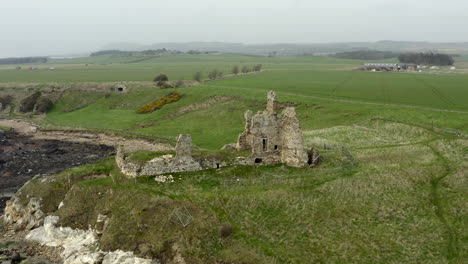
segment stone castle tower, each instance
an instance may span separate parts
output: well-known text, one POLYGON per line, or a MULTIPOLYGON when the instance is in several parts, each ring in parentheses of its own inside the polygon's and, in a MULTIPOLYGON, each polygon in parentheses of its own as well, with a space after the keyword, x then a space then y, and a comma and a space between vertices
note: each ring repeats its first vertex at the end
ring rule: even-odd
POLYGON ((280 107, 277 101, 276 93, 273 91, 268 91, 266 110, 254 114, 249 109, 245 114, 245 130, 239 137, 236 146, 236 150, 252 150, 249 163, 270 165, 279 163, 283 163, 295 167, 304 167, 308 165, 308 157, 307 153, 304 149, 303 138, 299 121, 296 116, 295 107, 287 107, 279 114, 280 107))

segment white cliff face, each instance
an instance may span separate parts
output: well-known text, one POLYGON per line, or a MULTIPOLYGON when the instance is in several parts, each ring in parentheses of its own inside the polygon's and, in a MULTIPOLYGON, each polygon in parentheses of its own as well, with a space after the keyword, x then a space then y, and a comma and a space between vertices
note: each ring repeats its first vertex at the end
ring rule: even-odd
POLYGON ((152 264, 159 263, 149 259, 137 258, 132 252, 125 252, 120 250, 112 252, 104 252, 99 250, 98 240, 94 231, 92 230, 80 230, 67 227, 56 227, 56 223, 58 222, 58 216, 47 216, 44 220, 44 225, 31 231, 26 237, 26 239, 37 242, 43 245, 55 247, 59 246, 65 248, 61 255, 65 264, 94 264, 102 261, 103 264, 152 264))

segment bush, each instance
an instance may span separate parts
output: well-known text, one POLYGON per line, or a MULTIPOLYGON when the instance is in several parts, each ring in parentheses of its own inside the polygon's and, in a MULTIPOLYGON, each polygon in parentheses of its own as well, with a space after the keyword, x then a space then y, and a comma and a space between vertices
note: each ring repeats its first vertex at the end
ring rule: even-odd
POLYGON ((243 66, 241 71, 243 72, 241 73, 246 73, 250 72, 250 70, 247 66, 243 66))
POLYGON ((34 106, 35 106, 38 99, 41 95, 41 92, 38 91, 34 93, 21 101, 19 107, 19 111, 23 113, 31 112, 34 110, 34 106))
POLYGON ((163 74, 159 74, 161 75, 156 76, 153 81, 156 82, 167 81, 169 80, 167 75, 163 74))
POLYGON ((200 72, 196 72, 193 77, 193 79, 199 82, 201 81, 202 77, 202 73, 200 72))
POLYGON ((1 105, 0 110, 2 110, 13 101, 13 97, 9 95, 5 95, 7 96, 0 97, 0 103, 1 105))
POLYGON ((37 100, 36 105, 36 112, 42 113, 46 113, 53 107, 53 103, 49 98, 45 97, 41 97, 37 100))
POLYGON ((209 79, 213 80, 217 78, 218 76, 218 70, 216 69, 212 70, 214 71, 209 72, 208 77, 209 79))
POLYGON ((162 108, 165 105, 170 103, 175 102, 181 99, 183 95, 177 92, 172 92, 168 94, 144 106, 136 110, 136 113, 142 114, 145 113, 149 113, 162 108))
POLYGON ((257 72, 261 71, 262 67, 262 64, 258 64, 254 66, 253 69, 253 70, 257 72))
POLYGON ((237 75, 239 72, 239 68, 236 64, 236 66, 233 66, 232 70, 232 74, 233 74, 237 75))

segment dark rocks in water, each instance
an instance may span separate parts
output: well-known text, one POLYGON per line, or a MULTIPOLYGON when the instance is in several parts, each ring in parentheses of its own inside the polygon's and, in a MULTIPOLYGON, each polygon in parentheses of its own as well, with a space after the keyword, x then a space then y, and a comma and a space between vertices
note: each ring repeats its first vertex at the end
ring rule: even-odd
POLYGON ((0 216, 3 212, 5 196, 10 196, 14 193, 25 183, 37 175, 46 175, 58 173, 66 169, 92 163, 115 154, 114 149, 108 146, 52 140, 39 140, 10 131, 4 131, 0 133, 0 151, 1 155, 0 166, 0 216))

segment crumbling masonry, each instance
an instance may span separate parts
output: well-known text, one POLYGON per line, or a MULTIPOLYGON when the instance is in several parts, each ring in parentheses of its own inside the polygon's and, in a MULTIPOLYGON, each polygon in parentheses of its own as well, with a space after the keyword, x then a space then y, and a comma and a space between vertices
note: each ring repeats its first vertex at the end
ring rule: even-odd
POLYGON ((239 137, 236 146, 236 150, 252 150, 252 154, 245 163, 252 165, 257 164, 263 164, 270 165, 279 163, 283 163, 293 167, 304 167, 308 165, 308 154, 304 149, 303 138, 299 122, 294 107, 286 107, 280 115, 279 110, 279 105, 276 98, 276 93, 269 90, 266 110, 259 112, 253 116, 252 111, 248 110, 245 114, 245 130, 239 137))

